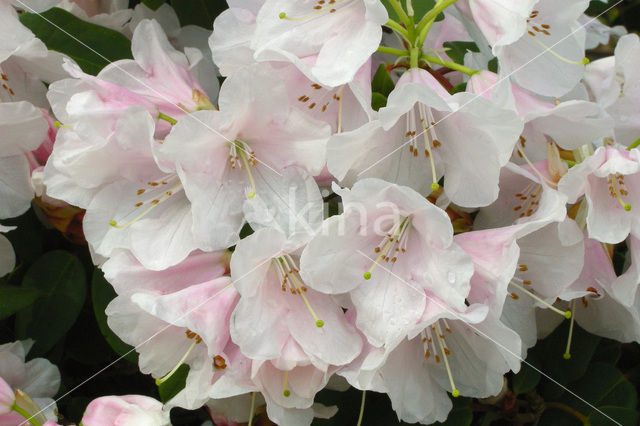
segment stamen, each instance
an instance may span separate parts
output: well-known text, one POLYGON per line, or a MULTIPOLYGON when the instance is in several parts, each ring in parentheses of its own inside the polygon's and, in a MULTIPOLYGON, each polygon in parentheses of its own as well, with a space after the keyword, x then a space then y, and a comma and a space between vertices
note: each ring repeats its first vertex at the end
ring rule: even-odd
POLYGON ((201 337, 197 336, 191 344, 187 351, 174 367, 168 374, 161 378, 155 380, 156 385, 159 386, 171 377, 177 371, 187 358, 192 350, 197 344, 201 342, 201 337))
POLYGON ((158 115, 158 119, 161 119, 168 122, 172 125, 173 125, 177 124, 177 120, 169 116, 162 113, 159 113, 158 115))
POLYGON ((342 121, 342 110, 343 100, 342 102, 343 96, 343 91, 344 87, 345 86, 341 87, 339 92, 338 95, 338 118, 337 133, 341 133, 342 121))
POLYGON ((335 6, 340 3, 344 2, 344 0, 330 0, 327 5, 322 6, 323 3, 318 2, 318 6, 314 6, 315 12, 310 14, 298 17, 293 18, 288 16, 285 12, 280 12, 278 16, 282 19, 290 21, 302 21, 310 19, 322 14, 323 13, 328 10, 330 14, 336 12, 335 6))
MULTIPOLYGON (((584 57, 581 60, 577 61, 570 60, 560 55, 544 43, 532 32, 528 31, 529 35, 531 35, 532 39, 542 47, 548 52, 550 53, 558 59, 566 63, 573 65, 586 65, 590 62, 588 58, 584 57)), ((548 35, 549 34, 546 30, 540 31, 548 35)))
POLYGON ((426 118, 428 118, 430 123, 435 123, 430 107, 425 114, 425 105, 419 102, 418 107, 420 120, 423 130, 422 134, 425 142, 425 155, 429 158, 432 175, 432 183, 430 187, 432 191, 436 191, 440 188, 437 182, 437 178, 434 160, 430 144, 428 132, 430 134, 434 144, 434 148, 436 147, 437 137, 435 130, 435 124, 426 125, 426 118))
POLYGON ((323 320, 319 319, 308 300, 305 294, 306 288, 298 276, 299 272, 295 266, 293 259, 289 255, 285 255, 274 260, 277 267, 277 270, 281 278, 283 291, 286 291, 286 284, 289 283, 293 285, 292 294, 299 294, 302 298, 308 310, 314 319, 316 327, 320 328, 324 326, 323 320))
POLYGON ((632 206, 628 203, 625 203, 621 195, 627 195, 627 191, 623 187, 624 183, 624 179, 622 175, 617 175, 621 188, 619 189, 616 182, 616 176, 611 175, 607 178, 609 185, 610 195, 616 198, 622 207, 626 211, 630 211, 632 206))
POLYGON ((448 376, 450 383, 452 391, 451 393, 454 398, 458 397, 460 394, 459 390, 456 389, 448 359, 448 353, 451 353, 443 344, 443 337, 441 337, 442 334, 438 323, 436 323, 437 330, 436 335, 443 357, 448 376))
POLYGON ((252 167, 256 167, 257 163, 254 152, 253 152, 244 141, 236 140, 230 143, 229 160, 232 170, 236 170, 236 164, 241 169, 245 169, 247 173, 251 187, 251 191, 247 194, 247 198, 251 199, 255 197, 256 191, 256 185, 251 170, 252 167), (238 163, 238 154, 243 163, 238 165, 238 163))
POLYGON ((362 396, 360 410, 358 420, 356 426, 361 426, 363 418, 365 403, 366 394, 366 390, 363 390, 362 392, 362 396))
POLYGON ((71 129, 74 127, 68 125, 64 125, 59 121, 55 120, 57 121, 54 121, 54 127, 58 128, 62 128, 71 129))
POLYGON ((250 411, 249 415, 248 426, 252 426, 255 408, 255 392, 251 392, 251 400, 250 411))
POLYGON ((557 183, 553 182, 549 180, 541 174, 541 173, 533 164, 528 158, 524 152, 520 147, 516 145, 516 147, 520 155, 524 158, 527 163, 532 169, 540 178, 542 180, 548 184, 552 186, 553 186, 557 187, 557 183))
POLYGON ((566 347, 565 352, 563 355, 564 360, 568 360, 571 358, 570 349, 572 338, 574 324, 575 318, 575 300, 574 298, 571 302, 571 304, 570 311, 574 313, 571 318, 569 329, 569 333, 566 347))
POLYGON ((285 397, 289 397, 290 395, 290 391, 287 386, 288 378, 288 376, 289 370, 285 371, 283 387, 283 394, 285 397))
MULTIPOLYGON (((538 302, 542 304, 547 308, 559 314, 568 319, 572 317, 571 310, 563 311, 555 307, 542 299, 528 290, 513 281, 510 281, 509 284, 512 285, 524 293, 538 302)), ((514 299, 518 299, 515 296, 514 299)))
POLYGON ((394 264, 397 259, 397 256, 391 257, 388 255, 391 251, 390 249, 393 244, 395 250, 398 254, 406 252, 407 237, 406 235, 412 220, 411 216, 403 218, 400 222, 396 222, 388 234, 387 233, 375 250, 378 255, 369 269, 363 274, 364 280, 368 280, 372 277, 371 273, 381 260, 390 261, 394 264))
MULTIPOLYGON (((170 189, 164 192, 162 196, 158 198, 151 200, 149 207, 129 221, 123 224, 118 224, 117 220, 112 220, 108 223, 113 227, 119 229, 123 229, 128 227, 134 223, 141 219, 154 209, 158 205, 167 199, 174 194, 174 190, 180 187, 181 183, 179 182, 170 189)), ((137 191, 137 195, 140 195, 145 192, 144 188, 137 191)), ((140 207, 145 203, 136 203, 133 207, 140 207)), ((158 183, 152 182, 156 185, 152 185, 149 183, 152 186, 157 186, 158 183)))

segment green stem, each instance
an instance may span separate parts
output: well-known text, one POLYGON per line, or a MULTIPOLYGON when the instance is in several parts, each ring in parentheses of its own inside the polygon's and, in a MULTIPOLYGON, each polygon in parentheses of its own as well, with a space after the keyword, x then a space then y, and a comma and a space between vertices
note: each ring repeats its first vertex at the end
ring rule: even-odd
POLYGON ((640 138, 639 138, 636 140, 627 147, 627 150, 630 150, 639 146, 640 146, 640 138))
POLYGON ((392 48, 384 46, 379 46, 377 50, 378 52, 383 53, 389 54, 400 57, 409 57, 410 55, 409 51, 398 49, 392 48))
POLYGON ((394 30, 402 36, 406 41, 410 42, 409 36, 407 30, 398 23, 397 22, 390 19, 388 22, 383 25, 386 26, 394 30))
POLYGON ((431 24, 443 10, 456 2, 458 0, 439 0, 436 4, 432 10, 425 14, 418 24, 417 31, 419 35, 418 40, 419 45, 422 46, 423 43, 431 24))
POLYGON ((408 27, 409 23, 409 18, 402 7, 398 0, 389 0, 390 5, 391 5, 398 16, 402 22, 403 23, 408 27))
POLYGON ((570 407, 564 404, 556 402, 546 402, 545 405, 549 408, 554 408, 559 409, 566 412, 570 414, 576 418, 584 425, 589 425, 590 423, 587 417, 570 407))
POLYGON ((453 62, 445 60, 435 57, 426 55, 422 55, 420 59, 421 59, 427 62, 438 64, 444 66, 453 70, 459 71, 468 75, 472 75, 480 71, 479 70, 475 70, 453 62))
POLYGON ((178 121, 171 117, 162 113, 159 113, 158 115, 158 119, 161 119, 166 121, 173 125, 177 124, 178 121))
POLYGON ((11 410, 16 412, 26 419, 34 426, 42 426, 40 422, 38 422, 34 417, 36 416, 31 416, 28 412, 14 403, 11 408, 11 410))
POLYGON ((420 57, 421 49, 417 47, 412 47, 410 51, 410 68, 418 68, 419 66, 419 61, 420 57))

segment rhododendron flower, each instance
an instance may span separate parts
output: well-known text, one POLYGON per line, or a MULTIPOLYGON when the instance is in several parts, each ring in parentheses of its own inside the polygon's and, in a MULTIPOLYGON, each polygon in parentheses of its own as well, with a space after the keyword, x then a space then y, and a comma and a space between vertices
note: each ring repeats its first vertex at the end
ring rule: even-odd
POLYGON ((169 411, 163 411, 163 404, 155 399, 146 396, 138 395, 124 395, 120 396, 106 396, 95 399, 88 404, 81 421, 84 426, 107 426, 111 425, 134 426, 170 426, 169 411))
MULTIPOLYGON (((187 196, 192 203, 194 226, 201 247, 208 249, 225 248, 236 243, 243 220, 242 207, 246 200, 261 196, 266 202, 273 196, 272 181, 278 183, 287 167, 298 166, 310 174, 317 174, 324 165, 326 140, 330 130, 327 124, 315 120, 291 107, 282 81, 265 69, 253 67, 238 72, 223 82, 219 98, 220 111, 199 111, 191 114, 178 122, 159 149, 161 161, 174 161, 187 196), (186 142, 191 146, 189 150, 183 149, 186 142)), ((269 208, 282 208, 279 203, 269 208)))
POLYGON ((426 301, 425 290, 433 293, 454 308, 464 309, 464 302, 469 290, 469 279, 473 272, 471 260, 453 240, 453 231, 448 217, 444 211, 430 203, 413 190, 376 179, 364 179, 355 184, 351 190, 334 188, 344 202, 344 213, 325 220, 322 228, 304 250, 301 259, 301 274, 308 287, 329 294, 347 293, 357 312, 356 325, 375 346, 398 341, 415 325, 423 313, 426 301))
POLYGON ((514 112, 496 107, 490 102, 467 93, 449 94, 428 72, 418 69, 412 69, 403 75, 390 96, 387 105, 379 111, 380 121, 373 121, 353 131, 334 135, 328 144, 328 168, 340 181, 351 173, 360 178, 377 177, 396 183, 406 185, 424 194, 438 188, 438 181, 443 174, 445 178, 444 192, 451 201, 462 206, 475 207, 489 204, 497 197, 499 169, 507 163, 522 127, 514 112), (482 164, 482 167, 473 167, 471 163, 482 164))
POLYGON ((338 2, 333 2, 278 0, 266 0, 257 15, 255 31, 251 44, 255 58, 259 61, 287 61, 292 63, 302 71, 311 80, 327 86, 337 86, 350 82, 358 69, 366 62, 379 45, 382 34, 381 25, 387 22, 388 15, 383 5, 377 0, 353 0, 338 2), (311 61, 306 61, 305 57, 315 56, 311 61))
POLYGON ((239 242, 231 259, 231 275, 239 292, 242 296, 232 316, 230 328, 232 338, 245 355, 255 360, 267 360, 280 358, 288 340, 293 339, 307 355, 317 368, 325 368, 329 365, 343 365, 349 363, 359 354, 362 344, 360 337, 346 320, 340 306, 330 297, 308 287, 300 275, 298 263, 302 244, 289 241, 281 232, 271 229, 262 229, 239 242))
POLYGON ((615 244, 622 241, 631 233, 635 236, 640 236, 640 212, 632 207, 640 204, 638 188, 640 182, 636 182, 640 175, 640 153, 639 149, 621 150, 609 146, 598 148, 594 154, 581 163, 573 167, 569 171, 560 181, 558 185, 559 190, 567 194, 572 204, 584 193, 588 209, 586 223, 589 237, 603 242, 615 244))

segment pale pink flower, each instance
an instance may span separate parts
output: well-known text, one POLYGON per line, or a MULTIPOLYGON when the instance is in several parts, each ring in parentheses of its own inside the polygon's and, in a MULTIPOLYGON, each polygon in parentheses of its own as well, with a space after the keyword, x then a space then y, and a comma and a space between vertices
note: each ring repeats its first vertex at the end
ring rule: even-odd
POLYGON ((86 408, 81 421, 84 426, 108 426, 112 425, 131 426, 170 426, 169 411, 163 411, 163 404, 155 399, 146 396, 138 395, 123 395, 121 396, 108 396, 100 397, 91 401, 86 408))
POLYGON ((624 240, 630 233, 636 236, 640 236, 640 199, 640 152, 637 148, 629 151, 608 146, 598 148, 594 154, 570 169, 566 175, 559 181, 558 187, 560 191, 567 194, 569 203, 575 203, 583 193, 588 207, 586 224, 589 237, 603 242, 615 244, 624 240))

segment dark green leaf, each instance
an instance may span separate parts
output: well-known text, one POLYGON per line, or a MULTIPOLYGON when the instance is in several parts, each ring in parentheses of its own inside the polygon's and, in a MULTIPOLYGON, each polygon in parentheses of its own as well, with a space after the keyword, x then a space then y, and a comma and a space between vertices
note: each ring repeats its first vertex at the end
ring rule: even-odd
POLYGON ((385 106, 386 106, 387 101, 387 97, 379 93, 375 92, 373 93, 372 94, 372 108, 377 111, 381 108, 385 106))
POLYGON ((596 350, 592 359, 592 362, 603 362, 615 365, 620 358, 621 354, 621 344, 617 341, 606 339, 602 339, 596 350))
POLYGON ((466 91, 466 89, 467 83, 465 82, 463 83, 461 83, 455 86, 454 87, 452 93, 453 94, 466 91))
MULTIPOLYGON (((517 394, 526 393, 534 389, 538 384, 541 378, 541 374, 535 369, 523 362, 520 372, 514 376, 512 381, 513 391, 517 394)), ((526 361, 530 364, 539 369, 539 363, 535 355, 530 355, 526 361)))
POLYGON ((19 287, 7 285, 0 286, 0 319, 6 318, 12 315, 18 311, 32 304, 37 298, 40 292, 36 289, 32 288, 19 287))
POLYGON ((120 59, 131 58, 131 42, 122 34, 114 30, 110 29, 81 20, 65 10, 58 8, 53 8, 41 14, 24 13, 20 17, 21 22, 33 32, 49 49, 63 53, 75 60, 84 72, 95 75, 109 63, 120 59))
POLYGON ((221 0, 171 0, 171 4, 176 12, 182 26, 189 25, 197 25, 209 30, 212 29, 214 19, 223 11, 228 8, 226 2, 221 0))
POLYGON ((475 52, 479 52, 478 46, 473 42, 454 41, 452 42, 446 42, 442 45, 447 49, 446 54, 455 62, 459 64, 464 64, 464 58, 465 54, 469 51, 475 52))
MULTIPOLYGON (((412 0, 412 3, 414 11, 414 22, 417 24, 420 20, 426 13, 432 9, 435 4, 435 0, 412 0)), ((388 0, 382 0, 383 4, 387 10, 389 15, 389 18, 393 20, 398 21, 398 17, 393 8, 390 4, 388 0)), ((440 20, 442 14, 440 14, 436 20, 440 20)), ((404 7, 405 2, 402 0, 403 8, 406 11, 404 7)))
POLYGON ((40 292, 40 296, 37 301, 27 308, 20 311, 16 317, 16 333, 20 339, 32 338, 36 341, 29 355, 35 356, 42 355, 54 346, 66 333, 74 323, 84 303, 86 295, 86 285, 83 267, 80 261, 68 252, 57 250, 48 252, 36 261, 29 269, 24 277, 22 285, 26 288, 34 289, 40 292))
POLYGON ((588 405, 572 395, 566 394, 563 397, 563 401, 568 405, 572 406, 578 411, 587 415, 594 411, 592 406, 613 406, 627 408, 634 408, 637 403, 637 395, 634 388, 622 375, 620 371, 610 364, 602 363, 594 363, 589 366, 587 371, 582 378, 570 384, 570 389, 581 398, 591 405, 588 405))
POLYGON ((161 401, 166 403, 184 388, 186 384, 186 379, 190 369, 187 364, 182 364, 175 373, 164 382, 158 386, 158 389, 161 401))
POLYGON ((599 412, 595 411, 588 416, 590 426, 609 426, 613 424, 612 419, 613 419, 622 425, 639 425, 640 413, 634 409, 630 408, 607 406, 602 406, 597 408, 601 411, 599 412))
POLYGON ((163 0, 142 0, 142 3, 152 10, 156 10, 166 2, 163 0))
POLYGON ((489 61, 488 64, 488 70, 492 72, 497 73, 498 71, 498 61, 497 57, 495 57, 489 61))
POLYGON ((388 97, 395 85, 389 74, 388 70, 384 64, 381 64, 376 71, 372 80, 372 91, 381 94, 386 97, 388 97))
POLYGON ((560 409, 552 407, 548 407, 538 421, 537 426, 583 426, 581 422, 574 416, 560 409))
POLYGON ((117 296, 111 285, 106 280, 101 270, 95 267, 93 274, 91 288, 93 307, 97 323, 100 330, 105 339, 111 347, 117 354, 134 363, 137 363, 137 353, 132 351, 133 347, 123 342, 109 327, 107 323, 107 317, 105 313, 105 309, 111 300, 117 296))
POLYGON ((448 416, 446 421, 442 423, 440 422, 436 422, 435 425, 452 426, 467 426, 471 425, 473 418, 473 413, 470 406, 471 400, 467 398, 454 398, 453 401, 453 407, 448 416))

